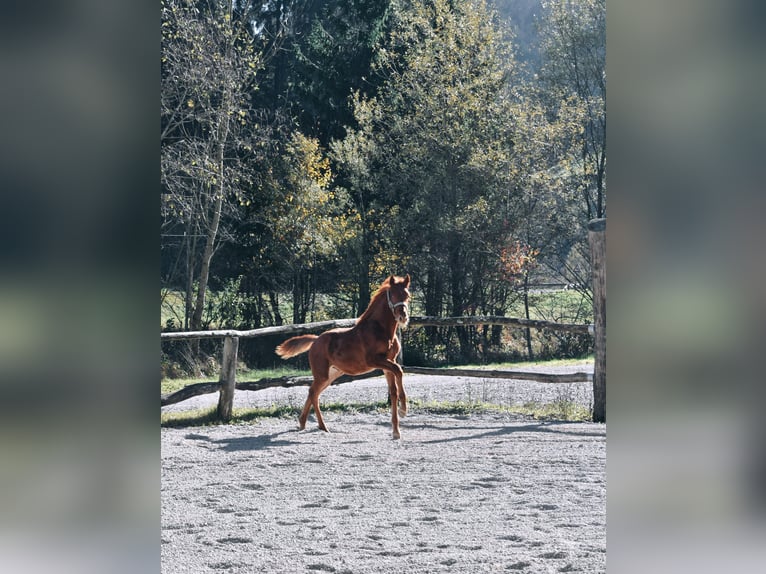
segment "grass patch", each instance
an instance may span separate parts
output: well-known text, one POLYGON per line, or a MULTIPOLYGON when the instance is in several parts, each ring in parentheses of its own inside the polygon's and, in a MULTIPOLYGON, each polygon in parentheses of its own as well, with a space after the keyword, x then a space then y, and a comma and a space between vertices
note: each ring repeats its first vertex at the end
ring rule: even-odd
POLYGON ((431 401, 425 402, 414 400, 410 402, 412 412, 417 412, 444 415, 465 415, 495 413, 506 413, 517 414, 531 417, 537 420, 552 420, 572 422, 580 422, 593 420, 590 409, 571 401, 556 401, 552 403, 543 404, 534 402, 529 402, 522 405, 501 405, 496 403, 460 401, 431 401))
MULTIPOLYGON (((508 406, 483 402, 455 401, 431 401, 425 402, 414 399, 409 402, 410 414, 422 413, 453 416, 463 416, 493 413, 509 413, 531 417, 537 420, 577 422, 590 421, 593 415, 589 409, 570 401, 562 400, 547 404, 530 402, 520 406, 508 406)), ((177 428, 201 426, 211 426, 221 424, 217 416, 216 408, 161 413, 161 426, 167 428, 177 428)), ((276 418, 297 419, 301 411, 300 407, 285 405, 274 405, 270 407, 248 408, 235 408, 232 413, 232 419, 228 424, 237 425, 246 424, 265 418, 276 418)), ((322 412, 333 413, 376 413, 387 414, 389 410, 386 400, 372 403, 328 403, 321 406, 322 412)))
POLYGON ((554 401, 556 402, 544 404, 533 402, 526 403, 520 407, 512 407, 512 411, 530 416, 537 420, 551 420, 573 422, 583 422, 592 421, 592 413, 591 409, 577 403, 570 401, 554 401))
POLYGON ((209 376, 203 376, 197 377, 172 379, 163 379, 161 382, 161 394, 163 395, 174 392, 194 383, 207 382, 214 382, 218 380, 218 376, 213 375, 209 376))
MULTIPOLYGON (((264 418, 280 418, 297 419, 301 411, 301 407, 286 405, 273 405, 269 407, 241 408, 233 408, 231 421, 225 424, 246 424, 264 418)), ((178 412, 166 412, 161 414, 161 427, 172 428, 195 426, 210 426, 221 424, 217 416, 216 407, 208 409, 200 409, 178 412)), ((385 401, 373 403, 329 403, 320 405, 322 412, 337 413, 365 413, 383 411, 387 411, 388 407, 385 401)))
POLYGON ((464 415, 479 414, 493 412, 508 412, 508 408, 501 405, 476 401, 422 401, 412 398, 409 402, 409 408, 411 413, 423 413, 443 415, 464 415))
MULTIPOLYGON (((273 369, 245 370, 237 371, 236 377, 238 381, 252 381, 267 378, 275 378, 289 376, 307 376, 311 374, 310 371, 303 371, 287 366, 273 369)), ((202 382, 214 382, 219 380, 219 374, 207 376, 203 375, 199 377, 173 378, 166 378, 161 380, 161 394, 167 394, 173 392, 191 384, 202 382)))
MULTIPOLYGON (((558 322, 564 322, 583 323, 592 322, 592 302, 577 291, 573 290, 550 291, 534 292, 529 293, 530 318, 540 320, 550 320, 558 322)), ((524 317, 523 299, 519 296, 510 306, 506 313, 509 316, 524 317)))
POLYGON ((528 367, 566 366, 585 365, 592 364, 594 360, 593 354, 582 358, 553 359, 534 361, 489 363, 483 364, 473 364, 448 366, 445 368, 453 368, 458 369, 462 368, 469 369, 500 369, 523 370, 528 367))
POLYGON ((184 296, 183 292, 161 289, 161 322, 160 327, 163 328, 167 325, 169 320, 173 321, 178 325, 183 325, 183 316, 185 305, 184 296))
POLYGON ((210 426, 218 424, 217 413, 216 407, 208 409, 198 409, 186 411, 174 412, 161 412, 161 427, 171 428, 205 426, 210 426))
MULTIPOLYGON (((217 407, 206 409, 200 409, 178 412, 167 412, 161 414, 161 426, 168 428, 203 426, 212 426, 220 424, 217 414, 217 407)), ((300 412, 298 407, 283 405, 260 408, 235 408, 232 412, 232 419, 228 424, 246 424, 262 418, 290 418, 297 417, 300 412)))

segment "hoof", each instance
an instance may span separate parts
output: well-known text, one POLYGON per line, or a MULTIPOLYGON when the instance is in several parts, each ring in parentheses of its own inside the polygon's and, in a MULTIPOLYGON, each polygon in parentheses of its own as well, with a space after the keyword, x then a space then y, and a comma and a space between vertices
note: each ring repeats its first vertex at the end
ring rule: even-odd
POLYGON ((399 440, 401 437, 399 432, 398 431, 394 431, 393 434, 393 439, 395 440, 399 440))

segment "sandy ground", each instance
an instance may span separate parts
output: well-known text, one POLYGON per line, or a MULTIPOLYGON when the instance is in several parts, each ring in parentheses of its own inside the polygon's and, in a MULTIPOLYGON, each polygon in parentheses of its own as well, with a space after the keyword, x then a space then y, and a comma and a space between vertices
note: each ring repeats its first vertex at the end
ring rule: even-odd
MULTIPOLYGON (((297 431, 295 420, 271 418, 249 424, 162 430, 162 517, 161 550, 163 573, 252 572, 422 573, 443 572, 606 572, 606 426, 592 423, 540 422, 509 414, 450 416, 415 412, 401 421, 402 441, 392 441, 388 414, 327 413, 324 417, 332 433, 318 431, 312 414, 306 431, 297 431)), ((504 401, 521 401, 537 392, 579 397, 578 385, 548 385, 486 381, 464 381, 412 376, 405 379, 410 397, 431 394, 435 400, 455 400, 447 392, 460 392, 501 393, 504 401)), ((374 379, 328 389, 322 400, 350 400, 329 393, 350 393, 353 400, 384 398, 385 381, 374 379)), ((270 403, 293 399, 302 405, 307 389, 275 389, 287 395, 262 396, 269 391, 236 393, 241 400, 270 403)), ((206 398, 215 403, 216 394, 206 398)))

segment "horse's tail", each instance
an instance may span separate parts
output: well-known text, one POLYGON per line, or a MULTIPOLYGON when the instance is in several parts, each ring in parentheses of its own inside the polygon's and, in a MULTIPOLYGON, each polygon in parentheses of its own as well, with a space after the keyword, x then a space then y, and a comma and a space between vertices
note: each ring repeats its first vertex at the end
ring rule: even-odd
POLYGON ((318 335, 306 335, 296 336, 285 341, 275 348, 275 353, 285 360, 307 351, 318 337, 318 335))

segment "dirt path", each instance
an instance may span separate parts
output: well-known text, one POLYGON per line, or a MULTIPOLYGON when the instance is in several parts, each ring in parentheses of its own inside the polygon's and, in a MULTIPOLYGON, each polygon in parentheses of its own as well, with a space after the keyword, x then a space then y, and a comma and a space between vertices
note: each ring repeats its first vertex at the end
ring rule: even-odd
POLYGON ((318 431, 312 416, 306 431, 297 432, 294 419, 263 419, 253 424, 162 430, 162 573, 262 572, 413 573, 456 572, 604 572, 606 559, 605 484, 606 426, 597 424, 538 422, 507 414, 486 414, 463 417, 417 413, 402 420, 402 441, 392 441, 388 415, 331 413, 325 415, 331 434, 318 431))

